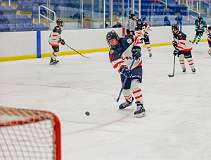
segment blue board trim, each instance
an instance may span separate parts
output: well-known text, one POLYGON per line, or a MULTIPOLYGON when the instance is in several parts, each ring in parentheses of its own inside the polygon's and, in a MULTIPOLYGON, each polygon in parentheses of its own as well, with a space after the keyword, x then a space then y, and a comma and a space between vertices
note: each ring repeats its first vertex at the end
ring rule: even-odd
POLYGON ((42 57, 41 52, 41 31, 37 31, 36 36, 37 34, 37 58, 41 58, 42 57))

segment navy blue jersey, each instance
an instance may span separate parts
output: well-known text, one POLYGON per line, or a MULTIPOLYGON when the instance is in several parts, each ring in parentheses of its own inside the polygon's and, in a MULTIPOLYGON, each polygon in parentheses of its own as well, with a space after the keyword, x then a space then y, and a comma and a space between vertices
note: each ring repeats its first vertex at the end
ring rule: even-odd
MULTIPOLYGON (((132 54, 131 50, 134 45, 134 40, 133 36, 128 36, 126 37, 120 38, 117 45, 111 48, 109 52, 109 57, 110 61, 112 64, 114 69, 117 69, 120 73, 120 70, 124 67, 129 67, 131 65, 132 61, 132 54)), ((134 66, 133 64, 132 69, 134 69, 142 64, 142 60, 140 57, 139 59, 135 61, 134 66)))
POLYGON ((131 46, 134 40, 132 40, 134 39, 130 37, 126 37, 124 38, 120 38, 119 40, 119 44, 118 44, 110 49, 109 56, 111 62, 121 58, 123 53, 131 46))

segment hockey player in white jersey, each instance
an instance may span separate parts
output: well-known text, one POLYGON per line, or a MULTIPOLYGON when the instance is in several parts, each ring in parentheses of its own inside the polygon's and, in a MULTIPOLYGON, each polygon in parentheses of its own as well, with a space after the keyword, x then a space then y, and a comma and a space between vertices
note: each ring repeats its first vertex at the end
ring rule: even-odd
POLYGON ((120 76, 123 88, 123 93, 125 100, 125 102, 119 105, 119 109, 121 110, 132 105, 134 99, 137 107, 135 113, 133 114, 137 117, 143 117, 145 113, 145 109, 143 105, 143 98, 141 86, 142 78, 142 60, 141 47, 137 45, 136 44, 137 39, 132 35, 121 38, 118 35, 113 29, 112 31, 108 32, 106 36, 107 42, 110 48, 109 54, 109 58, 111 63, 113 66, 113 68, 117 70, 120 74, 120 76), (129 67, 133 61, 135 61, 134 62, 131 68, 129 67))
POLYGON ((151 45, 149 38, 149 34, 151 30, 149 24, 145 22, 144 22, 140 19, 138 19, 136 25, 137 23, 136 28, 136 33, 139 33, 140 36, 140 33, 143 37, 143 41, 147 48, 147 50, 150 58, 151 56, 152 58, 151 45))
POLYGON ((185 58, 187 60, 192 71, 192 72, 196 72, 196 69, 195 69, 193 60, 191 52, 192 48, 192 47, 189 46, 191 45, 188 45, 187 37, 186 34, 185 34, 179 30, 179 26, 177 25, 173 25, 172 28, 173 37, 174 39, 172 43, 175 49, 174 51, 174 55, 179 57, 179 61, 183 72, 186 72, 185 62, 185 58))
POLYGON ((59 62, 59 60, 57 59, 59 52, 59 46, 60 44, 64 45, 65 43, 64 39, 61 38, 61 34, 63 25, 63 21, 61 19, 57 19, 56 24, 57 24, 54 28, 52 32, 49 37, 49 43, 51 46, 53 50, 52 57, 51 55, 50 61, 50 65, 53 65, 59 62))
POLYGON ((148 23, 144 22, 143 25, 142 29, 144 33, 144 41, 148 51, 149 57, 152 57, 151 45, 149 37, 150 30, 151 32, 150 25, 148 23))

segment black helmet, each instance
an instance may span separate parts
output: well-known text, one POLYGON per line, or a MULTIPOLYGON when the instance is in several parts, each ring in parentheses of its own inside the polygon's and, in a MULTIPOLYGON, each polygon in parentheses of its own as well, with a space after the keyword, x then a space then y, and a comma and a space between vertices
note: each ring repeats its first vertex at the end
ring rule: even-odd
POLYGON ((147 27, 148 25, 145 21, 143 24, 144 27, 147 27))
POLYGON ((208 30, 211 30, 211 26, 208 26, 208 30))
POLYGON ((179 31, 179 26, 177 24, 173 24, 175 25, 172 25, 172 32, 179 31))
POLYGON ((203 17, 199 15, 198 18, 198 22, 201 23, 203 22, 203 17))
POLYGON ((56 24, 61 27, 63 27, 63 23, 62 18, 61 20, 60 18, 56 20, 56 24))
POLYGON ((117 33, 113 30, 109 32, 108 32, 106 36, 107 43, 110 45, 109 41, 113 39, 119 40, 119 37, 117 33))
POLYGON ((142 20, 140 19, 138 19, 137 22, 136 30, 142 30, 143 24, 142 20))
POLYGON ((135 14, 131 13, 133 14, 130 14, 129 18, 132 19, 135 17, 135 14))
POLYGON ((202 16, 199 15, 198 18, 200 20, 204 19, 202 17, 202 16))
POLYGON ((138 52, 141 53, 141 47, 139 46, 133 46, 131 52, 134 54, 138 52))
POLYGON ((143 23, 141 18, 140 17, 137 21, 137 25, 142 25, 142 23, 143 23))

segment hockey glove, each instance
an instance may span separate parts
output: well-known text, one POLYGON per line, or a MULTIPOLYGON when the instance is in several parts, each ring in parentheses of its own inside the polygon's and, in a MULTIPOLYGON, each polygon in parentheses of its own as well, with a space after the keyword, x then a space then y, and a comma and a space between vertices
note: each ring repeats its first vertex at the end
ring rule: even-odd
POLYGON ((133 46, 132 51, 132 55, 133 59, 137 60, 138 59, 141 57, 141 47, 139 46, 133 46))
POLYGON ((179 50, 177 49, 175 49, 173 53, 176 57, 179 53, 179 50))
POLYGON ((65 45, 65 43, 64 39, 61 39, 60 42, 62 45, 65 45))
POLYGON ((123 67, 120 72, 120 73, 126 77, 127 78, 131 78, 132 77, 132 73, 131 70, 126 67, 123 67))
POLYGON ((172 45, 175 47, 177 47, 177 43, 174 39, 172 42, 172 45))
POLYGON ((149 38, 149 34, 148 33, 144 33, 144 38, 149 38))

